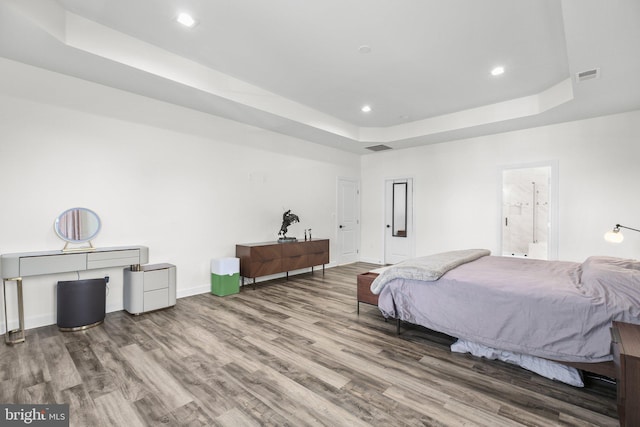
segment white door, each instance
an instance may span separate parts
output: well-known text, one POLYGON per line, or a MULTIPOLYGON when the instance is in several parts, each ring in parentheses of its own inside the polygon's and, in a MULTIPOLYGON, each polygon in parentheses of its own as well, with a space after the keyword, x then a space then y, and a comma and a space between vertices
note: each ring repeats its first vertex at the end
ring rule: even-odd
POLYGON ((414 255, 414 247, 415 235, 413 224, 413 183, 411 178, 398 179, 386 180, 385 187, 385 264, 394 264, 413 257, 414 255))
POLYGON ((338 264, 346 264, 355 262, 359 260, 359 236, 360 232, 359 217, 359 181, 345 178, 338 178, 338 185, 337 221, 338 245, 337 246, 338 254, 337 260, 338 264))

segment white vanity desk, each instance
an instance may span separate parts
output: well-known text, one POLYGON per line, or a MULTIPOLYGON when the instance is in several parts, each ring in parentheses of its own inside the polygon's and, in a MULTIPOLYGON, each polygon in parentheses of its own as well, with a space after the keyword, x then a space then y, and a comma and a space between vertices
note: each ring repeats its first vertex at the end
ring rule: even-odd
POLYGON ((0 255, 0 268, 3 284, 5 323, 6 330, 5 340, 9 345, 25 341, 24 322, 24 311, 22 285, 23 277, 98 269, 131 266, 133 271, 139 269, 141 264, 148 264, 148 248, 144 246, 128 246, 125 247, 98 248, 90 251, 76 252, 50 251, 6 254, 0 255), (17 285, 17 300, 18 306, 19 328, 10 331, 8 324, 6 290, 7 282, 15 281, 17 285))

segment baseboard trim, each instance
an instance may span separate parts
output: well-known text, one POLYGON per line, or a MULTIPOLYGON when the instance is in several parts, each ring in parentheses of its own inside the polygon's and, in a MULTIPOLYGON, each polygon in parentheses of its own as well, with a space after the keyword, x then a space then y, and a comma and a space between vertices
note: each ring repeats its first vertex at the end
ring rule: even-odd
POLYGON ((381 261, 381 260, 369 258, 362 258, 361 256, 360 261, 361 262, 375 264, 382 266, 384 265, 381 261))
POLYGON ((211 284, 201 285, 185 289, 181 289, 177 291, 176 295, 177 299, 179 299, 187 297, 206 293, 210 293, 211 289, 211 284))

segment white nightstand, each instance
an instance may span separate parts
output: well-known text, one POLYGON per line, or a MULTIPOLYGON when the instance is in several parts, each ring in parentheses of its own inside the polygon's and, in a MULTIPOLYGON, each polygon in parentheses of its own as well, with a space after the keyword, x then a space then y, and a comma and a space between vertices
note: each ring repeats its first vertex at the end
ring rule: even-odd
POLYGON ((141 266, 139 270, 133 270, 129 268, 124 269, 124 309, 131 314, 140 314, 146 312, 173 306, 176 302, 176 266, 171 264, 163 263, 164 264, 146 265, 141 266))

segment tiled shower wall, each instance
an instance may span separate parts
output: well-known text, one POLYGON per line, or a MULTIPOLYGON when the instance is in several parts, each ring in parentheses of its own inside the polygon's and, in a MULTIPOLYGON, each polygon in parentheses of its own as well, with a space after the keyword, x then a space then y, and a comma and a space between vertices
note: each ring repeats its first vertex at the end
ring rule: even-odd
POLYGON ((503 255, 531 256, 530 252, 535 250, 535 248, 546 247, 548 241, 549 227, 549 201, 550 167, 504 170, 503 178, 503 255))

